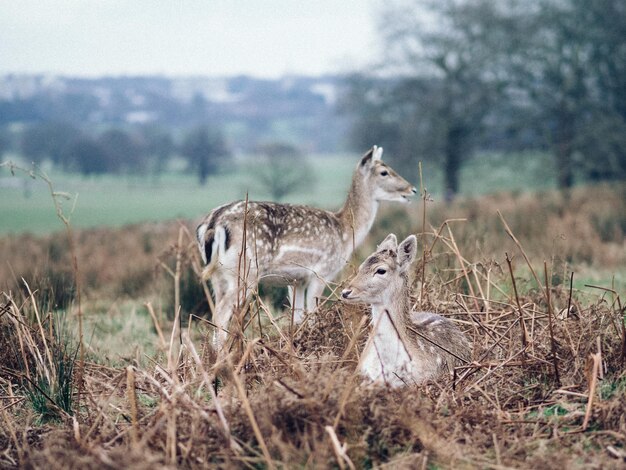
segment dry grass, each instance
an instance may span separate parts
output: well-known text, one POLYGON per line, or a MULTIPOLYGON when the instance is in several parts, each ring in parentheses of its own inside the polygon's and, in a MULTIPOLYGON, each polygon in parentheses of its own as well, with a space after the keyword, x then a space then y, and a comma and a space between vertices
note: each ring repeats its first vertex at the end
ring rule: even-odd
MULTIPOLYGON (((73 416, 61 416, 57 424, 39 425, 20 388, 21 361, 7 357, 0 375, 0 467, 94 468, 313 467, 367 468, 374 466, 421 468, 623 468, 626 461, 626 337, 622 294, 596 288, 570 289, 568 274, 579 266, 603 266, 604 276, 624 270, 623 228, 604 229, 594 216, 623 218, 624 199, 603 187, 595 196, 572 194, 569 201, 557 201, 547 217, 552 194, 537 200, 522 196, 461 202, 451 207, 429 206, 427 220, 435 227, 424 230, 426 269, 416 263, 413 301, 418 308, 430 309, 454 319, 473 341, 473 361, 436 383, 396 390, 365 385, 355 372, 366 331, 367 309, 329 301, 320 307, 313 323, 290 329, 289 322, 259 300, 249 306, 244 335, 235 337, 231 354, 217 363, 198 332, 207 329, 202 321, 178 343, 177 321, 165 321, 158 308, 155 317, 163 330, 163 339, 152 333, 156 353, 145 364, 131 359, 125 366, 86 362, 83 391, 73 416), (507 235, 495 209, 500 210, 520 245, 507 235), (560 245, 547 240, 565 228, 568 238, 560 245), (459 215, 472 220, 442 225, 443 221, 459 215), (503 253, 513 258, 511 276, 503 253)), ((161 266, 153 282, 172 289, 172 278, 166 270, 188 265, 197 268, 190 239, 175 227, 164 230, 159 248, 133 258, 129 272, 142 266, 161 266)), ((7 291, 2 304, 12 301, 0 314, 0 351, 14 350, 17 325, 37 325, 32 316, 32 304, 7 291)), ((136 226, 118 236, 113 232, 79 236, 79 250, 92 251, 96 259, 118 259, 108 242, 115 238, 129 251, 147 229, 136 226), (99 249, 89 244, 97 237, 99 249)), ((395 211, 383 219, 370 240, 376 241, 389 231, 423 231, 414 213, 395 211)), ((112 286, 100 285, 86 297, 106 296, 112 286)), ((122 271, 122 266, 109 267, 103 262, 103 269, 122 271)), ((33 348, 44 351, 42 342, 33 341, 33 348)))

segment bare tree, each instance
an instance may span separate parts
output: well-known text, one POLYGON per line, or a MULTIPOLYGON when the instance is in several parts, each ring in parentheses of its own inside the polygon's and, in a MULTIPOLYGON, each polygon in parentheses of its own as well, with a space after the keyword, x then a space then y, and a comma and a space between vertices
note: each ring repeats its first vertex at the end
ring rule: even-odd
POLYGON ((412 166, 418 154, 420 159, 437 158, 442 162, 446 191, 451 194, 458 190, 460 168, 473 149, 484 144, 489 133, 513 140, 519 136, 531 136, 533 147, 552 151, 558 187, 569 188, 577 175, 590 179, 617 179, 626 176, 626 151, 623 144, 626 126, 626 4, 621 0, 499 0, 394 0, 382 6, 381 29, 386 52, 384 68, 386 80, 360 80, 351 88, 357 122, 355 143, 363 145, 362 138, 382 132, 394 141, 393 153, 412 166))
POLYGON ((485 121, 495 102, 500 99, 504 83, 499 57, 505 45, 489 26, 491 19, 499 15, 499 11, 486 1, 441 0, 436 2, 420 2, 416 0, 390 2, 383 7, 381 29, 386 52, 384 70, 398 77, 383 83, 383 91, 360 83, 362 100, 355 112, 364 102, 368 112, 366 119, 358 119, 363 131, 356 134, 367 137, 378 127, 389 135, 394 135, 395 145, 391 149, 399 162, 398 167, 416 172, 418 159, 436 159, 441 162, 446 192, 451 195, 459 191, 459 174, 463 161, 469 157, 483 129, 485 121), (425 17, 437 20, 427 23, 423 22, 425 17), (425 9, 429 9, 429 15, 424 15, 425 9))
POLYGON ((288 143, 274 142, 262 145, 258 149, 261 156, 258 164, 254 166, 254 180, 261 189, 268 192, 274 201, 282 201, 287 195, 303 188, 309 188, 314 182, 314 177, 312 169, 304 155, 294 146, 288 143))
POLYGON ((216 172, 219 166, 220 162, 230 155, 228 148, 221 132, 217 129, 210 128, 207 126, 199 126, 188 133, 180 149, 181 153, 187 158, 190 169, 197 173, 201 185, 205 185, 208 176, 216 172))

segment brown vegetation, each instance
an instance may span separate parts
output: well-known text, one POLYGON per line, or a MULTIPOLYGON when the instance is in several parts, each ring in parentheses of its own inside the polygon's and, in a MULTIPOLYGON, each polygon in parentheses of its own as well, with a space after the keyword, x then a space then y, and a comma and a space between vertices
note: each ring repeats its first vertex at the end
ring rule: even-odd
POLYGON ((571 272, 589 268, 610 280, 612 274, 623 275, 626 264, 624 240, 625 189, 612 187, 575 190, 567 200, 553 193, 539 197, 500 195, 444 206, 427 204, 427 226, 423 234, 416 208, 386 213, 369 239, 373 245, 392 230, 402 236, 412 230, 426 241, 421 263, 416 263, 412 301, 417 308, 430 309, 455 320, 473 342, 472 363, 457 368, 451 376, 426 386, 392 390, 365 385, 355 372, 365 334, 367 310, 329 300, 321 306, 313 324, 306 322, 298 329, 259 299, 250 305, 243 334, 233 325, 232 355, 216 364, 200 334, 208 329, 201 319, 193 323, 189 335, 176 333, 177 322, 164 317, 173 311, 174 279, 181 304, 185 295, 182 273, 198 269, 192 238, 176 224, 81 232, 78 236, 79 264, 86 295, 85 316, 90 318, 92 305, 119 297, 140 298, 158 305, 154 318, 163 335, 147 330, 157 352, 148 360, 129 359, 125 365, 113 365, 88 353, 81 388, 76 383, 73 412, 57 412, 57 420, 42 424, 27 400, 28 379, 61 336, 55 334, 53 302, 42 306, 45 290, 31 294, 19 287, 13 275, 30 279, 30 286, 43 287, 44 273, 70 272, 62 235, 40 239, 24 237, 0 240, 1 273, 0 326, 0 467, 86 468, 310 467, 364 468, 386 464, 409 468, 554 468, 620 468, 626 460, 626 335, 622 292, 606 284, 598 288, 570 289, 571 272), (505 221, 520 245, 505 232, 505 221), (443 223, 447 220, 460 217, 468 221, 443 223), (511 273, 504 252, 512 261, 511 273), (37 301, 41 315, 34 315, 37 301))

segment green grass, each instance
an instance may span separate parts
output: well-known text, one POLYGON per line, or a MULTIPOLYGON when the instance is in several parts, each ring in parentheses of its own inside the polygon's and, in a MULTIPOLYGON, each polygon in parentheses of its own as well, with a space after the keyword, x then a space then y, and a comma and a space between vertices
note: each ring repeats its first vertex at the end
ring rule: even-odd
POLYGON ((78 345, 71 333, 66 311, 61 310, 50 316, 48 321, 52 321, 54 327, 40 323, 34 323, 33 318, 22 318, 27 322, 32 321, 31 328, 51 329, 46 342, 38 343, 34 341, 32 335, 28 343, 31 356, 30 361, 31 372, 30 378, 25 384, 25 395, 37 417, 37 421, 41 424, 61 420, 64 416, 73 415, 73 395, 75 363, 78 350, 78 345))
MULTIPOLYGON (((178 218, 193 219, 201 217, 219 204, 243 198, 248 190, 250 199, 269 199, 268 193, 260 190, 254 181, 254 174, 245 165, 255 157, 240 158, 232 171, 210 177, 205 186, 199 186, 195 177, 180 170, 180 166, 163 175, 157 183, 150 177, 130 177, 111 175, 87 178, 79 175, 49 171, 56 190, 78 195, 71 221, 73 227, 119 226, 140 222, 169 220, 178 218)), ((548 155, 535 153, 522 154, 484 154, 467 161, 461 172, 461 194, 476 195, 505 190, 534 190, 554 187, 554 176, 548 155)), ((46 183, 18 174, 13 178, 5 167, 0 172, 0 235, 25 233, 46 234, 64 228, 55 213, 53 204, 46 183)), ((344 200, 358 155, 340 154, 336 155, 314 155, 310 158, 315 184, 302 193, 290 195, 287 202, 312 204, 331 209, 338 208, 344 200)), ((424 166, 424 182, 430 193, 439 198, 443 191, 441 172, 435 163, 430 162, 424 166)), ((66 210, 71 210, 73 201, 65 201, 66 210)))
MULTIPOLYGON (((247 190, 251 199, 267 199, 269 195, 258 189, 253 180, 254 176, 245 170, 245 161, 240 165, 241 171, 211 176, 205 186, 200 186, 194 176, 178 172, 164 174, 157 183, 149 178, 128 177, 109 175, 87 178, 78 175, 50 172, 56 190, 79 195, 70 221, 74 227, 117 226, 139 222, 169 220, 179 218, 199 218, 221 203, 244 198, 247 190)), ((0 234, 17 234, 27 232, 43 235, 64 228, 54 212, 54 206, 46 183, 18 174, 12 178, 8 170, 0 168, 0 181, 9 182, 9 178, 19 179, 26 187, 0 185, 0 234)), ((311 161, 315 175, 316 184, 304 193, 291 195, 286 201, 311 204, 332 208, 339 205, 345 196, 356 159, 343 156, 313 156, 311 161)), ((69 213, 74 201, 68 201, 64 203, 69 213)))
POLYGON ((601 383, 600 388, 600 396, 602 400, 608 400, 617 395, 626 393, 626 377, 622 377, 615 380, 607 380, 601 383))
POLYGON ((508 154, 496 153, 490 153, 478 155, 465 165, 461 171, 461 194, 473 196, 501 191, 518 191, 522 192, 530 190, 535 191, 556 188, 556 172, 550 154, 525 152, 508 154))
MULTIPOLYGON (((151 318, 145 307, 136 301, 119 301, 111 305, 107 302, 85 306, 84 333, 88 356, 92 361, 105 363, 109 365, 123 365, 134 359, 140 364, 144 364, 147 357, 154 357, 159 352, 157 348, 158 338, 151 318)), ((161 326, 165 329, 164 333, 168 341, 171 331, 166 330, 169 325, 165 323, 161 326)))
MULTIPOLYGON (((491 152, 477 154, 465 162, 460 170, 459 179, 460 187, 459 191, 462 196, 476 196, 503 191, 523 192, 528 191, 537 191, 556 188, 556 173, 551 155, 547 153, 533 152, 521 152, 503 153, 491 152)), ((435 161, 427 161, 422 164, 424 184, 429 193, 439 199, 444 192, 444 177, 441 164, 435 161)), ((415 181, 416 187, 420 181, 415 181)))

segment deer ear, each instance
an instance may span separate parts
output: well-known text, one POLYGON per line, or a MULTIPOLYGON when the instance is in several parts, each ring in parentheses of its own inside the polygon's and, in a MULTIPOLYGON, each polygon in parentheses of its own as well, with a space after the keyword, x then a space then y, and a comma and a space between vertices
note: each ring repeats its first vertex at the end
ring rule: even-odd
POLYGON ((373 146, 372 150, 373 152, 373 159, 374 161, 382 159, 383 149, 382 147, 373 146))
POLYGON ((377 251, 392 250, 396 251, 397 245, 397 239, 395 235, 396 234, 390 233, 377 247, 377 251))
POLYGON ((414 260, 416 256, 417 248, 417 241, 415 235, 411 235, 405 239, 398 247, 397 253, 398 257, 398 264, 401 271, 405 271, 411 264, 414 260))
POLYGON ((374 146, 363 156, 358 166, 359 170, 364 173, 369 169, 371 164, 373 160, 373 157, 375 153, 376 146, 374 146))

